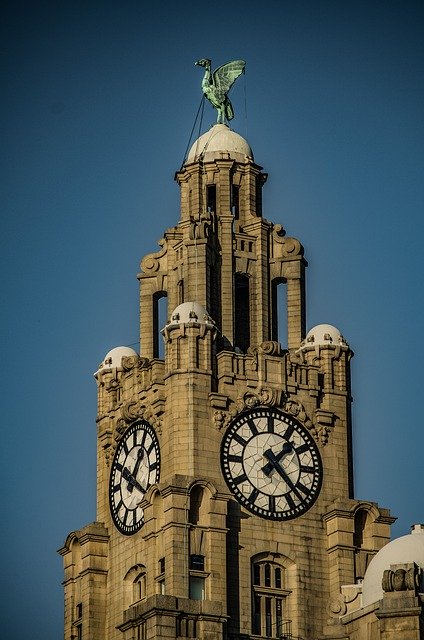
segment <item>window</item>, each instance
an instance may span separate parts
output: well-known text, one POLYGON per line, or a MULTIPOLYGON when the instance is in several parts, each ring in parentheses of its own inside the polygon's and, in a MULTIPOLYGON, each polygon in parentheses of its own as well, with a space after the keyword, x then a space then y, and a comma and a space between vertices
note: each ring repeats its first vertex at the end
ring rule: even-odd
POLYGON ((239 349, 245 354, 250 344, 250 312, 249 277, 244 274, 236 273, 234 283, 235 296, 234 305, 234 346, 239 349))
POLYGON ((204 571, 205 564, 205 560, 203 555, 192 554, 190 557, 190 569, 200 571, 204 571))
POLYGON ((142 573, 138 575, 133 584, 133 596, 134 602, 144 599, 146 596, 146 573, 142 573))
POLYGON ((160 331, 165 325, 167 321, 167 293, 163 291, 153 294, 153 352, 154 358, 158 358, 163 359, 165 351, 164 342, 160 331))
POLYGON ((235 219, 238 220, 239 218, 239 186, 235 185, 232 185, 231 200, 231 207, 232 213, 235 219))
POLYGON ((83 607, 82 603, 78 603, 76 606, 76 619, 80 619, 82 616, 83 607))
POLYGON ((157 585, 157 592, 162 595, 165 595, 165 558, 163 557, 159 559, 158 564, 158 570, 159 574, 156 579, 157 585))
POLYGON ((284 279, 276 278, 272 280, 271 287, 271 336, 272 340, 280 342, 283 346, 287 345, 288 339, 287 312, 287 289, 286 282, 284 279))
POLYGON ((270 638, 280 638, 284 630, 290 626, 289 621, 284 620, 284 603, 285 599, 290 592, 284 588, 282 568, 274 562, 270 561, 252 563, 252 633, 255 635, 270 638))
POLYGON ((189 595, 190 599, 197 600, 205 600, 205 577, 190 575, 189 582, 189 595))
POLYGON ((215 212, 216 210, 216 185, 207 185, 207 211, 211 212, 215 212))
POLYGON ((163 557, 159 559, 159 573, 162 574, 165 572, 165 558, 163 557))

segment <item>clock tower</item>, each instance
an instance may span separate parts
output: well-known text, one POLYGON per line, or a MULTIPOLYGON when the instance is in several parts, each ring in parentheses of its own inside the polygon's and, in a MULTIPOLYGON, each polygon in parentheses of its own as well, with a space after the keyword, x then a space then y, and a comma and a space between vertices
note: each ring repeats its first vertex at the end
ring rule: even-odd
POLYGON ((351 348, 337 328, 325 323, 306 331, 305 260, 302 244, 263 216, 261 195, 267 176, 256 162, 248 142, 224 124, 215 125, 195 142, 175 179, 180 187, 180 221, 165 232, 158 251, 142 258, 140 273, 140 354, 125 346, 108 352, 95 374, 98 390, 97 439, 97 521, 69 535, 61 551, 65 568, 65 640, 172 640, 190 638, 210 640, 262 638, 355 638, 340 621, 357 596, 370 559, 388 542, 393 517, 373 502, 355 500, 353 490, 350 370, 351 348), (166 322, 159 321, 166 304, 166 322))

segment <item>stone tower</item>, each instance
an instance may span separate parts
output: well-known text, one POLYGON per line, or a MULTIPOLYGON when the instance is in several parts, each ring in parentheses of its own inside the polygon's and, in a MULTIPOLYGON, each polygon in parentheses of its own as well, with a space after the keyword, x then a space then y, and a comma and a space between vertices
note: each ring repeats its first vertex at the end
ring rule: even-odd
POLYGON ((347 610, 343 588, 349 584, 355 596, 370 559, 387 543, 392 516, 374 503, 354 500, 351 434, 350 347, 337 328, 319 324, 306 333, 305 260, 301 243, 262 215, 262 189, 267 179, 244 138, 220 123, 197 139, 176 178, 182 198, 179 224, 165 232, 158 252, 142 258, 140 275, 140 354, 123 346, 109 352, 95 374, 98 390, 97 521, 69 535, 62 550, 65 568, 65 640, 173 640, 177 638, 221 639, 349 637, 339 622, 347 610), (167 298, 167 323, 160 327, 160 309, 167 298), (282 325, 288 330, 285 341, 277 340, 282 325))

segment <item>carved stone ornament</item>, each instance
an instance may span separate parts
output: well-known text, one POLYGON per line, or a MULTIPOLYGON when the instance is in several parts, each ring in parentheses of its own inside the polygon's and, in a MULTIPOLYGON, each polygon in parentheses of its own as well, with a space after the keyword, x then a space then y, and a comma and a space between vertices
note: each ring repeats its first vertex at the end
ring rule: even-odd
POLYGON ((191 240, 198 239, 204 239, 208 237, 212 224, 213 220, 210 212, 206 211, 208 212, 200 213, 196 216, 190 216, 190 228, 189 235, 191 240))
POLYGON ((158 252, 146 255, 141 261, 140 266, 141 272, 150 273, 158 271, 160 268, 160 263, 161 259, 167 252, 167 244, 165 239, 162 239, 157 243, 163 248, 158 252))
POLYGON ((319 409, 315 410, 312 419, 308 416, 303 406, 299 401, 292 399, 288 399, 285 404, 284 410, 296 417, 300 422, 306 426, 317 441, 323 446, 327 444, 332 430, 335 418, 334 414, 331 412, 319 409))
POLYGON ((125 371, 129 371, 135 367, 140 359, 141 358, 137 355, 133 355, 129 356, 126 356, 122 358, 121 365, 123 370, 125 371))
POLYGON ((263 354, 273 356, 280 356, 283 352, 280 343, 276 341, 267 341, 262 343, 258 346, 250 346, 247 351, 247 355, 250 356, 250 368, 254 371, 258 370, 258 366, 259 354, 263 354))
POLYGON ((272 232, 272 238, 275 244, 275 253, 274 257, 286 257, 290 258, 299 255, 303 255, 303 248, 300 242, 295 238, 285 236, 285 231, 281 224, 274 224, 272 232))
POLYGON ((416 566, 405 569, 400 568, 395 570, 390 569, 383 572, 382 587, 384 592, 405 591, 411 590, 415 591, 419 585, 419 580, 418 567, 416 566))
POLYGON ((283 408, 284 410, 295 417, 307 428, 315 435, 313 431, 314 426, 311 420, 307 414, 303 406, 298 400, 288 399, 285 404, 283 408))
POLYGON ((103 446, 105 458, 106 465, 109 467, 113 458, 117 445, 119 441, 122 437, 128 427, 128 425, 121 417, 117 422, 116 426, 113 432, 113 438, 109 436, 103 446))
POLYGON ((262 387, 254 391, 247 391, 242 395, 237 397, 236 401, 229 399, 231 404, 229 411, 219 409, 214 412, 213 419, 215 426, 219 430, 228 425, 230 421, 243 411, 252 409, 258 406, 263 406, 276 407, 281 406, 283 398, 283 390, 266 387, 262 387))
POLYGON ((142 417, 143 407, 141 406, 139 401, 134 400, 130 400, 123 404, 121 411, 122 417, 124 421, 128 424, 142 417))
POLYGON ((347 611, 347 607, 344 595, 340 593, 336 596, 332 598, 328 604, 327 611, 331 618, 337 618, 344 615, 347 611))

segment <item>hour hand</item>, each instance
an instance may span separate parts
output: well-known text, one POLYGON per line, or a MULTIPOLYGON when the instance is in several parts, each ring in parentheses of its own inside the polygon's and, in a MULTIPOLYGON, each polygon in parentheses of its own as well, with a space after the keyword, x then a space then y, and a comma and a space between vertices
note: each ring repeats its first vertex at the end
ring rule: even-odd
POLYGON ((297 497, 301 498, 301 497, 295 485, 286 472, 283 468, 278 459, 278 455, 277 457, 272 450, 273 449, 269 449, 264 452, 264 456, 269 460, 269 462, 272 466, 295 494, 297 497))
MULTIPOLYGON (((293 449, 293 444, 290 442, 285 442, 281 450, 277 455, 273 454, 273 456, 276 462, 280 462, 284 455, 290 453, 293 449)), ((275 467, 275 465, 271 460, 267 464, 262 467, 262 471, 265 475, 269 476, 271 472, 275 467)), ((270 460, 270 458, 267 454, 271 451, 273 453, 271 449, 268 449, 264 454, 267 459, 270 460)))
MULTIPOLYGON (((136 463, 131 475, 133 479, 136 479, 138 472, 144 456, 144 450, 142 447, 138 450, 136 463)), ((127 486, 127 490, 131 493, 135 485, 129 481, 127 486)))
POLYGON ((123 470, 122 474, 124 478, 128 482, 127 489, 131 494, 133 490, 133 488, 139 489, 138 490, 144 494, 145 490, 131 473, 126 467, 123 470))

